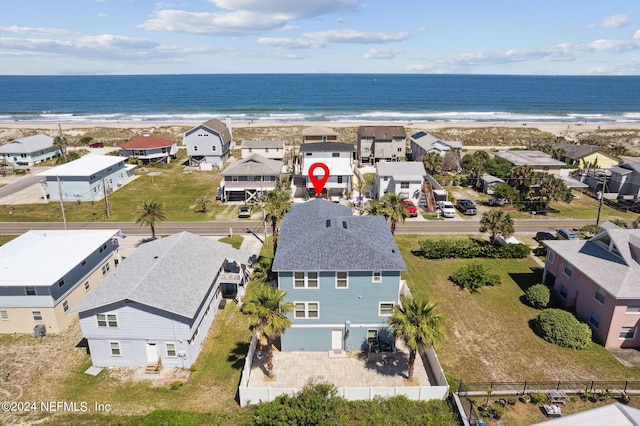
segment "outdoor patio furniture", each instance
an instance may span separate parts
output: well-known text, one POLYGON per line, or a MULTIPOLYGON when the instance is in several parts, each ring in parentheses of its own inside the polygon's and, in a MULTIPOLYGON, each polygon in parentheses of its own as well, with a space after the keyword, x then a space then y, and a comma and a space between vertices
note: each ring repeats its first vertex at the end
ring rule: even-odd
POLYGON ((543 405, 543 409, 547 417, 558 417, 562 416, 562 413, 561 408, 556 405, 543 405))
POLYGON ((551 390, 547 395, 547 396, 551 404, 559 403, 566 404, 567 401, 569 401, 569 398, 565 391, 559 390, 551 390))

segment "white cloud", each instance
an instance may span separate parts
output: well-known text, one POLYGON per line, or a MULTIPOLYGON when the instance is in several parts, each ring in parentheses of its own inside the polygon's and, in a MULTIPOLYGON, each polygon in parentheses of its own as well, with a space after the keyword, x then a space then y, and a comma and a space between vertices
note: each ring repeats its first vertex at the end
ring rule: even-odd
POLYGON ((400 49, 383 48, 375 47, 363 54, 363 58, 368 59, 390 59, 394 58, 400 54, 404 53, 404 50, 400 49))
POLYGON ((139 27, 148 30, 190 33, 212 35, 233 35, 254 34, 280 28, 287 27, 289 21, 297 19, 307 19, 335 12, 355 9, 360 0, 323 0, 305 1, 275 0, 266 1, 262 0, 210 0, 219 10, 207 12, 192 12, 183 10, 167 9, 157 10, 151 17, 139 25, 139 27))
POLYGON ((258 39, 259 43, 267 46, 276 48, 285 49, 315 48, 322 47, 323 45, 315 40, 307 39, 278 38, 273 38, 263 37, 258 39))
POLYGON ((99 13, 98 15, 97 13, 97 17, 107 17, 107 14, 103 13, 99 13))
POLYGON ((311 32, 302 34, 305 37, 326 43, 359 43, 363 44, 380 43, 402 41, 409 37, 409 33, 405 32, 387 33, 366 32, 347 29, 339 29, 320 32, 311 32))
POLYGON ((609 17, 606 17, 597 24, 591 24, 587 27, 592 28, 619 28, 628 25, 631 21, 627 14, 617 14, 609 17))
POLYGON ((68 30, 52 28, 46 28, 38 27, 40 28, 28 27, 21 27, 14 25, 7 27, 0 27, 0 32, 6 33, 25 34, 47 34, 51 35, 60 34, 66 34, 70 32, 68 30))

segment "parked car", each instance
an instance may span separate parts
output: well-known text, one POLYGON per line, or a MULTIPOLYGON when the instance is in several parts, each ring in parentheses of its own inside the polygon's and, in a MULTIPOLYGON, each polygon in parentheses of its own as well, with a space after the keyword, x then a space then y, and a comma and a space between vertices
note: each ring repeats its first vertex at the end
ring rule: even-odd
POLYGON ((557 239, 572 240, 578 240, 580 239, 577 234, 570 229, 568 228, 562 228, 557 231, 556 236, 557 239))
POLYGON ((540 231, 542 232, 537 232, 535 237, 534 238, 535 241, 539 242, 547 240, 556 240, 556 238, 552 233, 548 232, 540 231))
POLYGON ((89 144, 89 147, 92 148, 102 148, 104 147, 104 143, 102 142, 96 142, 89 144))
POLYGON ((443 217, 448 218, 452 218, 456 216, 455 208, 453 204, 449 201, 441 201, 437 204, 439 205, 439 209, 443 217))
POLYGON ((465 215, 475 215, 477 214, 477 210, 475 205, 471 200, 465 199, 461 199, 457 200, 456 206, 460 212, 464 214, 465 215))
POLYGON ((489 198, 488 205, 491 206, 503 206, 510 203, 508 198, 491 198, 490 200, 489 198))
POLYGON ((415 205, 411 200, 406 199, 404 200, 405 206, 405 208, 409 215, 409 217, 417 217, 418 215, 417 207, 415 205))
POLYGON ((239 208, 238 217, 241 218, 250 218, 251 214, 251 208, 248 206, 242 206, 239 208))

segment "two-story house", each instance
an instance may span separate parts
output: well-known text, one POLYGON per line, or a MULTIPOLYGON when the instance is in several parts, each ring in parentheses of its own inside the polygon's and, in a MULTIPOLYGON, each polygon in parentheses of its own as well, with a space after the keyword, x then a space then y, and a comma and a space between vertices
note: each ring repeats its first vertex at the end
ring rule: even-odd
POLYGON ((332 129, 327 127, 319 126, 311 126, 313 127, 308 127, 302 130, 302 144, 308 143, 329 142, 338 142, 338 133, 332 129))
POLYGON ((640 348, 640 336, 638 329, 640 322, 640 229, 622 229, 609 222, 605 222, 596 236, 586 240, 550 240, 544 242, 548 249, 543 278, 543 282, 553 287, 559 297, 567 307, 575 310, 577 316, 591 326, 594 338, 606 347, 621 348, 640 348))
POLYGON ((221 169, 230 156, 230 149, 232 142, 232 136, 230 130, 225 123, 217 119, 212 119, 192 129, 191 129, 184 134, 183 141, 183 145, 187 147, 187 152, 191 164, 199 164, 203 162, 210 164, 221 169))
POLYGON ((114 270, 120 260, 119 245, 115 235, 120 231, 114 230, 55 230, 39 231, 31 230, 0 247, 0 333, 33 333, 36 326, 45 327, 45 333, 57 333, 65 329, 75 316, 64 315, 80 301, 89 290, 97 286, 105 276, 114 270))
POLYGON ((607 183, 607 187, 605 192, 614 193, 618 193, 618 197, 637 199, 640 197, 640 162, 636 163, 625 163, 610 168, 610 177, 607 183))
POLYGON ((369 339, 374 338, 393 343, 393 338, 387 323, 395 305, 399 303, 401 284, 401 271, 406 270, 406 265, 383 217, 377 216, 353 216, 350 208, 318 198, 292 207, 291 211, 285 215, 272 268, 277 274, 278 287, 286 292, 285 301, 294 303, 294 311, 291 315, 292 327, 281 336, 282 351, 331 351, 358 350, 365 348, 369 339))
POLYGON ((565 163, 555 159, 550 155, 540 151, 532 150, 523 150, 521 151, 510 150, 506 151, 500 151, 493 153, 495 157, 501 158, 509 162, 514 166, 531 166, 535 172, 559 175, 561 170, 565 163))
POLYGON ((403 126, 379 126, 367 125, 365 126, 359 126, 357 132, 357 149, 358 159, 361 164, 373 164, 380 161, 385 161, 392 162, 405 160, 406 150, 406 132, 403 126))
POLYGON ((126 160, 121 157, 105 155, 90 154, 75 160, 37 174, 45 177, 45 189, 50 201, 94 201, 100 199, 123 186, 135 177, 134 173, 135 165, 126 164, 126 160))
POLYGON ((257 154, 267 159, 278 160, 282 161, 285 155, 285 141, 281 140, 246 140, 241 143, 241 155, 243 159, 253 154, 257 154))
POLYGON ((79 313, 82 333, 87 340, 94 366, 153 367, 157 370, 161 366, 187 368, 195 362, 205 338, 219 308, 225 289, 229 286, 235 286, 242 294, 247 279, 246 266, 250 255, 218 241, 184 232, 143 244, 130 254, 112 274, 98 287, 90 292, 73 310, 79 313))
POLYGON ((419 162, 391 163, 389 162, 380 162, 376 164, 376 177, 374 189, 374 198, 380 200, 386 193, 394 193, 411 200, 418 205, 421 195, 422 185, 426 178, 427 174, 423 163, 419 162))
POLYGON ((264 192, 275 188, 282 172, 283 163, 280 161, 267 159, 257 154, 252 154, 246 158, 232 162, 221 174, 224 180, 221 187, 224 201, 243 201, 247 202, 254 201, 264 192))
POLYGON ((453 149, 456 150, 461 150, 463 146, 462 142, 458 141, 445 141, 426 131, 418 131, 410 136, 410 146, 412 158, 413 161, 422 161, 423 158, 427 153, 434 152, 443 157, 444 157, 447 152, 453 149))
POLYGON ((600 146, 584 144, 576 145, 578 144, 556 143, 551 146, 556 149, 563 149, 564 155, 559 159, 565 163, 575 165, 581 168, 609 168, 620 163, 616 158, 603 152, 600 146))
POLYGON ((41 134, 16 139, 0 146, 0 158, 11 164, 21 166, 31 166, 50 159, 60 156, 61 152, 60 148, 54 147, 54 140, 49 136, 41 134))
POLYGON ((144 163, 170 163, 171 159, 175 157, 178 150, 176 142, 172 141, 152 135, 150 131, 143 131, 141 136, 120 144, 121 154, 127 158, 136 158, 140 160, 144 163))
MULTIPOLYGON (((345 197, 352 189, 353 172, 355 157, 355 149, 354 145, 348 143, 328 142, 319 142, 317 143, 308 143, 300 146, 300 159, 299 176, 295 183, 301 182, 304 188, 308 191, 313 191, 313 185, 308 176, 309 170, 312 165, 319 162, 325 164, 329 170, 329 178, 325 184, 323 194, 329 197, 345 197)), ((317 168, 312 171, 320 173, 323 170, 317 168)))

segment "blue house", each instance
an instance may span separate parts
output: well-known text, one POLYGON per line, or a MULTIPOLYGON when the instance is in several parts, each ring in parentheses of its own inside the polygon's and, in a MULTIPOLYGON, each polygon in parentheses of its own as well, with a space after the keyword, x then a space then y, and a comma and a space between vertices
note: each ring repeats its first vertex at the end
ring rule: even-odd
POLYGON ((87 340, 94 366, 151 367, 155 373, 161 366, 188 368, 197 358, 204 340, 225 295, 232 298, 243 294, 247 277, 246 266, 250 255, 223 243, 186 232, 181 233, 143 244, 124 260, 116 270, 104 280, 100 286, 88 293, 72 311, 79 313, 82 334, 87 340))
POLYGON ((406 265, 383 217, 375 216, 353 216, 350 208, 321 199, 316 199, 302 204, 297 204, 285 216, 272 269, 278 276, 278 288, 287 291, 286 301, 293 302, 292 327, 281 337, 282 351, 329 351, 358 350, 366 348, 370 339, 378 339, 383 342, 394 343, 387 323, 394 306, 398 304, 401 287, 401 271, 406 270, 406 265))
POLYGON ((183 141, 183 145, 186 146, 189 160, 192 165, 196 165, 205 162, 221 169, 225 162, 229 159, 232 136, 230 128, 223 122, 214 118, 198 126, 191 129, 184 134, 183 141))
POLYGON ((54 140, 49 136, 42 134, 20 138, 0 146, 0 158, 11 164, 22 166, 31 166, 61 155, 61 152, 59 148, 54 147, 54 140))

